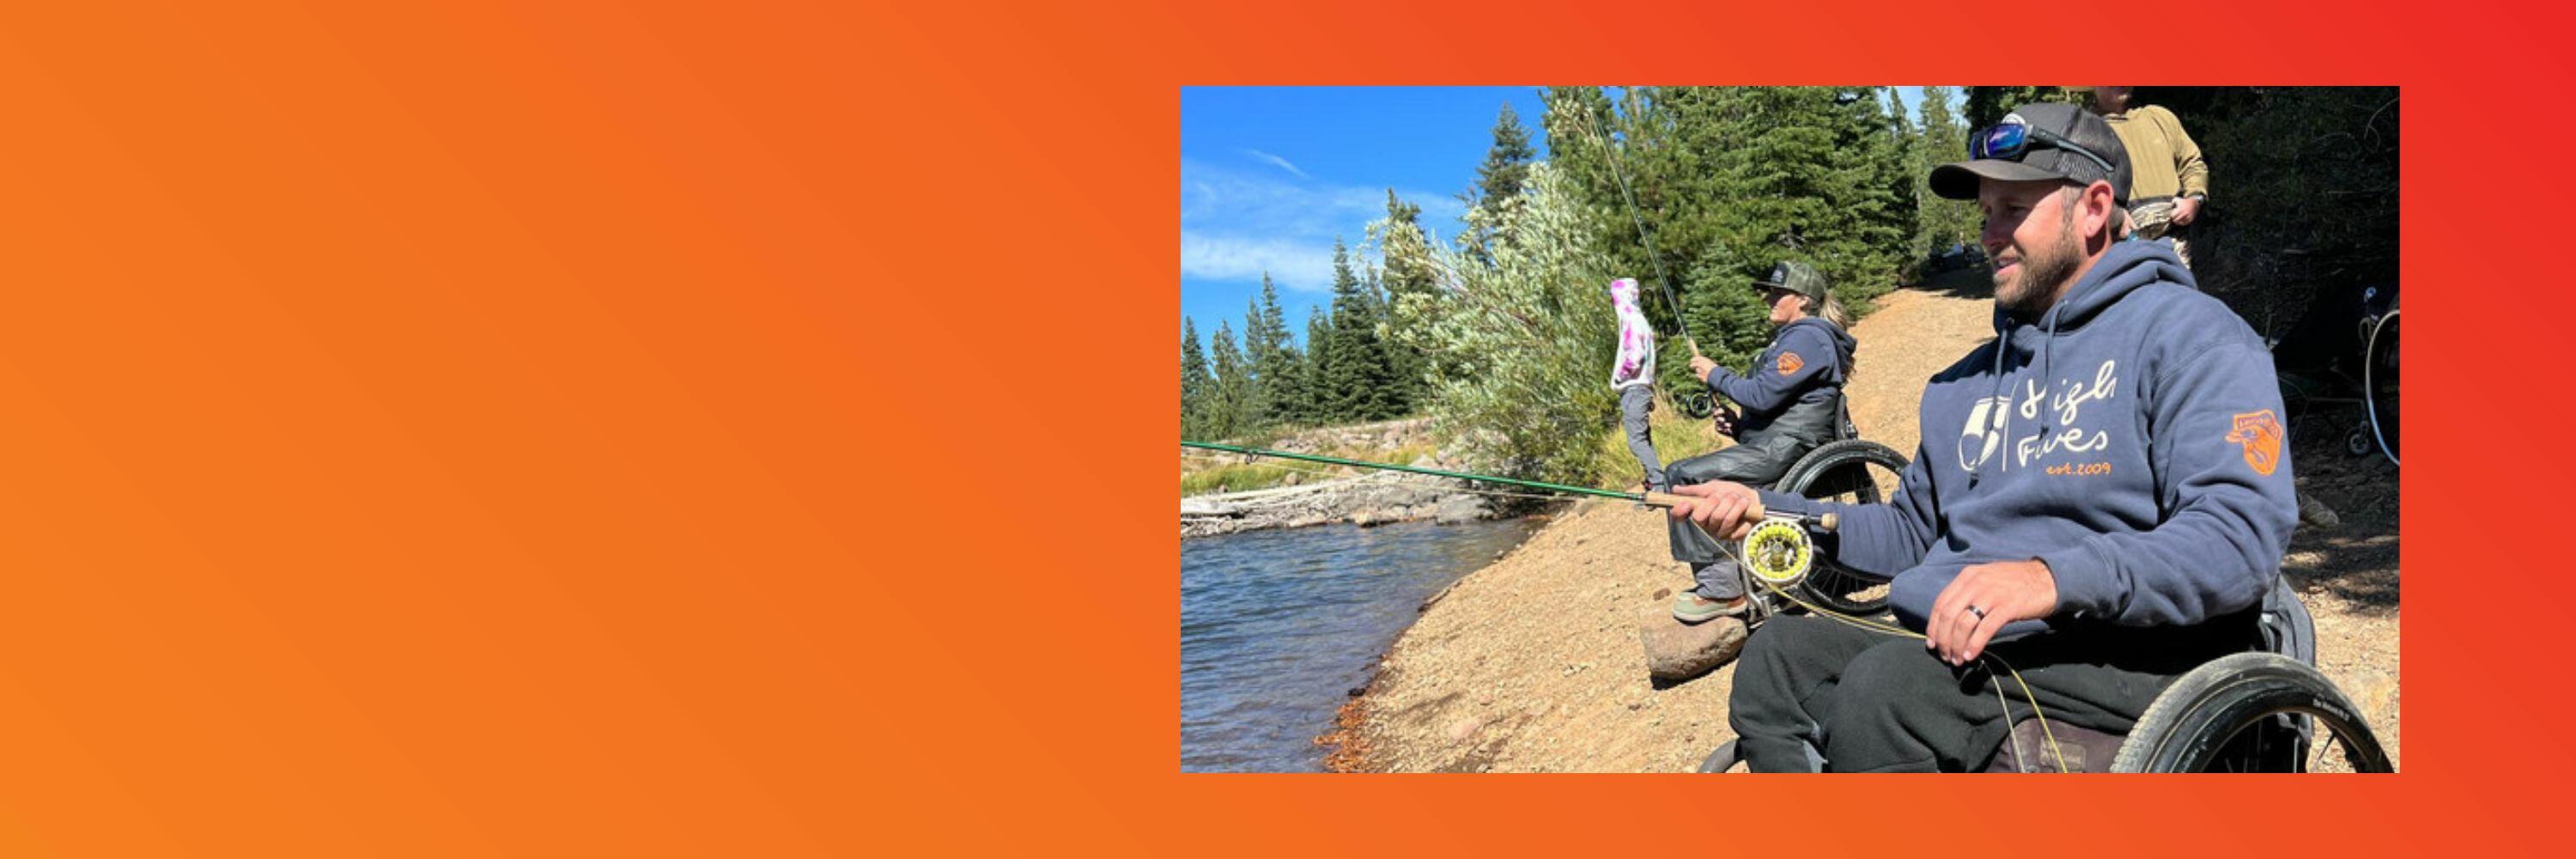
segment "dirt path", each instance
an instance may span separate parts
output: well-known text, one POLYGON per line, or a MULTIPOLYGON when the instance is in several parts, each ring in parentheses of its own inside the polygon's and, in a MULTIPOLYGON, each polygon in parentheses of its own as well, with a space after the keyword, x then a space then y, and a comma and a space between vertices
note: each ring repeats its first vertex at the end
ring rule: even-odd
MULTIPOLYGON (((1570 509, 1503 559, 1463 579, 1434 602, 1390 650, 1369 692, 1344 709, 1336 767, 1374 771, 1689 771, 1715 746, 1731 738, 1724 711, 1734 666, 1660 690, 1648 682, 1635 624, 1640 613, 1664 611, 1671 592, 1688 585, 1687 567, 1668 558, 1662 513, 1615 502, 1586 502, 1570 509)), ((2398 753, 2396 471, 2383 460, 2356 460, 2333 448, 2350 416, 2319 415, 2304 422, 2292 453, 2303 487, 2343 515, 2340 529, 2302 529, 2284 567, 2318 620, 2320 666, 2361 706, 2393 756, 2398 753)), ((1991 302, 1975 293, 1905 290, 1881 299, 1880 309, 1854 327, 1863 347, 1851 389, 1855 419, 1866 436, 1912 454, 1917 436, 1915 412, 1923 381, 1991 335, 1991 302)))

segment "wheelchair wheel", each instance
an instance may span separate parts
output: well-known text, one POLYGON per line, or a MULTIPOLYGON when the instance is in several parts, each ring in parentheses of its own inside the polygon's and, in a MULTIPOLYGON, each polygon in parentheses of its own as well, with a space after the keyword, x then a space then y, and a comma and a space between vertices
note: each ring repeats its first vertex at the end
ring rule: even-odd
POLYGON ((2363 386, 2368 423, 2380 450, 2394 463, 2398 463, 2399 412, 2398 407, 2398 311, 2392 310, 2374 325, 2365 350, 2363 386))
MULTIPOLYGON (((1822 445, 1792 465, 1780 483, 1781 491, 1842 503, 1880 503, 1892 497, 1908 461, 1886 445, 1859 439, 1846 439, 1822 445)), ((1797 586, 1802 597, 1837 612, 1855 615, 1873 615, 1885 610, 1888 597, 1887 581, 1846 568, 1820 555, 1806 579, 1797 586)))
POLYGON ((2312 765, 2322 771, 2395 772, 2359 710, 2323 675, 2304 663, 2275 653, 2251 652, 2231 655, 2196 668, 2175 681, 2152 704, 2126 738, 2112 764, 2113 772, 2309 772, 2312 765))

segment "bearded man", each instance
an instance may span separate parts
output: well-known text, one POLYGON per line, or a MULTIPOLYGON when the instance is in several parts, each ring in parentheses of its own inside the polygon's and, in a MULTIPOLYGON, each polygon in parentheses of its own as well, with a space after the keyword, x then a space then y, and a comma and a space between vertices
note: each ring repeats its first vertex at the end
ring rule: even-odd
POLYGON ((2277 386, 2265 345, 2231 309, 2200 292, 2168 244, 2117 240, 2129 170, 2120 140, 2102 118, 2070 105, 2026 105, 1970 138, 1970 159, 1934 169, 1929 186, 1944 198, 1977 200, 1985 219, 1981 242, 1995 266, 1995 337, 1929 381, 1919 411, 1922 444, 1888 503, 1835 505, 1719 481, 1674 490, 1694 497, 1671 511, 1718 536, 1740 540, 1764 509, 1839 514, 1840 527, 1818 545, 1845 566, 1893 578, 1889 601, 1899 622, 1924 638, 1892 636, 1813 616, 1778 616, 1754 633, 1743 652, 1729 706, 1739 754, 1755 771, 1953 771, 1985 769, 2031 704, 2009 674, 1981 656, 1993 652, 2018 671, 2049 721, 2124 734, 2172 679, 2209 659, 2246 649, 2297 519, 2277 386))

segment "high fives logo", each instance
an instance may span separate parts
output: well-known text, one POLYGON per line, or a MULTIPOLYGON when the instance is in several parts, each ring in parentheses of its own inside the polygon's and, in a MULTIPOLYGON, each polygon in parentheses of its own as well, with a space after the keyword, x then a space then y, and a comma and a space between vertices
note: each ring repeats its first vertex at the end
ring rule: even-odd
POLYGON ((1961 469, 1965 471, 1976 471, 2001 448, 2010 411, 2010 398, 2000 396, 1981 399, 1975 403, 1963 427, 1958 450, 1961 469))
POLYGON ((2241 446, 2244 459, 2259 474, 2269 476, 2277 469, 2284 433, 2282 426, 2272 411, 2267 409, 2251 413, 2238 414, 2233 417, 2232 429, 2225 439, 2241 446))

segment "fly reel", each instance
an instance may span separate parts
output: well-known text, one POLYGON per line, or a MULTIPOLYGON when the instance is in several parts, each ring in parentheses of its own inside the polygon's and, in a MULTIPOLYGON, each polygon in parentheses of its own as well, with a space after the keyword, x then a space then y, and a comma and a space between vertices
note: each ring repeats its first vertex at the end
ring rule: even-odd
POLYGON ((1775 588, 1788 589, 1804 581, 1814 563, 1814 544, 1805 527, 1792 519, 1770 518, 1755 524, 1739 546, 1744 568, 1750 576, 1775 588))
POLYGON ((1692 420, 1706 420, 1714 414, 1716 406, 1712 395, 1703 390, 1686 393, 1676 394, 1675 398, 1677 407, 1684 416, 1692 420))

